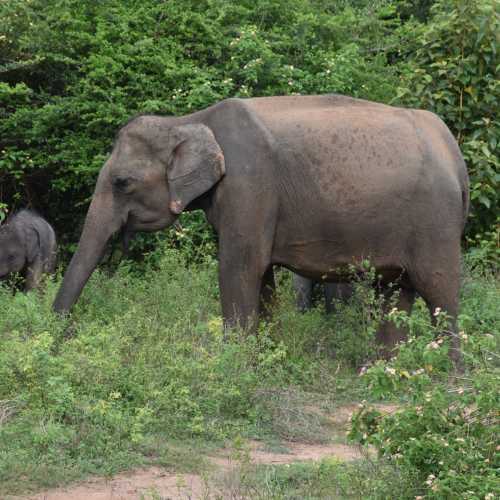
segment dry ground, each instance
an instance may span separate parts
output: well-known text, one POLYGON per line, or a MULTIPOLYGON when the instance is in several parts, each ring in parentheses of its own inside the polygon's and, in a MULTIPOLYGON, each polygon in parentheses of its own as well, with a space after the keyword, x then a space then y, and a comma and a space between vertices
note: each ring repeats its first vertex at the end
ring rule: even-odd
MULTIPOLYGON (((347 461, 362 458, 362 452, 359 447, 342 443, 317 444, 291 441, 281 442, 280 451, 269 451, 261 442, 251 441, 245 444, 244 451, 235 452, 228 449, 221 450, 215 455, 207 457, 211 471, 205 474, 194 474, 176 473, 156 466, 122 473, 108 479, 102 478, 93 478, 75 485, 44 491, 33 495, 15 498, 19 500, 136 500, 142 499, 161 500, 214 499, 235 498, 231 491, 237 482, 238 470, 245 464, 266 464, 273 465, 321 459, 334 457, 341 461, 347 461)), ((337 408, 333 414, 327 416, 337 437, 348 428, 350 418, 357 405, 347 405, 337 408)), ((391 412, 397 407, 389 405, 377 405, 382 411, 391 412)))

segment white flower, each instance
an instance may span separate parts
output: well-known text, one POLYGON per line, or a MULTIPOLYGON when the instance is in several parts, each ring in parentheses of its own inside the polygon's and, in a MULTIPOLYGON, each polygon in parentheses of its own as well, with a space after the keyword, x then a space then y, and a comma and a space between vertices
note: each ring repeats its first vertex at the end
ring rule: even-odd
POLYGON ((485 495, 484 500, 492 500, 494 499, 494 495, 493 493, 489 493, 485 495))
POLYGON ((385 372, 389 373, 390 375, 394 375, 396 374, 396 370, 395 369, 390 367, 386 367, 385 370, 385 372))
POLYGON ((435 311, 434 311, 433 315, 436 317, 441 313, 441 309, 440 307, 436 307, 435 311))
POLYGON ((288 85, 291 85, 289 86, 293 85, 293 81, 291 80, 289 80, 288 83, 288 85))
POLYGON ((434 341, 433 341, 426 345, 426 349, 431 349, 435 350, 439 348, 439 346, 438 342, 434 341))

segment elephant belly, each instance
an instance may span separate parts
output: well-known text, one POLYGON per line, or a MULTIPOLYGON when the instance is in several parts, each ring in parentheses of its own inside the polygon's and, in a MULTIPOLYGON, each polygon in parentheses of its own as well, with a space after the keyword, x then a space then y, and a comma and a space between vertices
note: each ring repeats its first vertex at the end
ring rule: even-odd
POLYGON ((354 274, 362 273, 368 265, 373 266, 383 282, 390 282, 400 279, 405 273, 404 258, 401 251, 376 248, 367 248, 361 244, 356 248, 337 239, 332 238, 331 240, 320 239, 316 240, 296 240, 290 241, 284 246, 276 246, 273 255, 273 263, 282 265, 299 274, 314 280, 321 280, 329 282, 344 282, 352 278, 354 274))

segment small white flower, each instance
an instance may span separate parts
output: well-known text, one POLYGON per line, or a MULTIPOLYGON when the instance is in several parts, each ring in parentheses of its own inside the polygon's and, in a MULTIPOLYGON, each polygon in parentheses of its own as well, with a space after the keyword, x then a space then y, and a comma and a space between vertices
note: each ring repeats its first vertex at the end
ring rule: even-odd
POLYGON ((293 81, 291 80, 289 80, 288 83, 288 85, 292 86, 293 85, 293 81))
POLYGON ((439 348, 439 344, 435 341, 433 341, 426 345, 426 349, 431 349, 435 350, 439 348))
POLYGON ((433 314, 436 318, 441 312, 442 311, 440 307, 436 307, 436 308, 433 314))
POLYGON ((390 375, 394 375, 396 374, 396 370, 395 369, 390 367, 386 367, 385 370, 385 372, 389 373, 390 375))

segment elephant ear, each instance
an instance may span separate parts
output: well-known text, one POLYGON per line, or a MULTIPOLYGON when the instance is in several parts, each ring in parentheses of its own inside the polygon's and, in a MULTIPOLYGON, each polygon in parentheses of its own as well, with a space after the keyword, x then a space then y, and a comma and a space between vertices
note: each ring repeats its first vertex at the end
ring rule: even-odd
POLYGON ((37 257, 40 253, 40 247, 41 245, 40 240, 40 236, 36 228, 32 227, 24 227, 25 235, 26 257, 28 262, 33 262, 37 257))
POLYGON ((225 173, 224 155, 210 128, 201 124, 190 124, 171 128, 169 143, 174 145, 167 169, 167 176, 170 194, 170 211, 175 214, 180 214, 189 203, 213 187, 222 177, 225 173))

